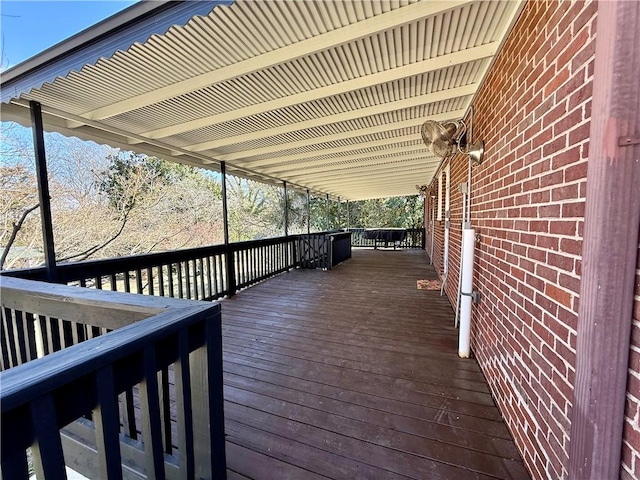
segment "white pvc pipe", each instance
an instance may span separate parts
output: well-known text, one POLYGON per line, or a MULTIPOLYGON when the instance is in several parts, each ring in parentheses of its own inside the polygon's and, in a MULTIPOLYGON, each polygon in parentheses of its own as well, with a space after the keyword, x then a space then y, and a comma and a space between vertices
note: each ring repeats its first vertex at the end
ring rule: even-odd
POLYGON ((462 248, 463 256, 462 260, 461 287, 461 303, 459 342, 459 356, 467 359, 470 355, 470 344, 471 316, 473 281, 475 230, 468 228, 463 231, 462 242, 462 248))
MULTIPOLYGON (((430 265, 433 265, 434 240, 435 220, 435 210, 434 206, 432 206, 431 211, 431 235, 430 252, 429 257, 430 255, 430 265)), ((433 204, 433 199, 432 202, 433 204)))
MULTIPOLYGON (((460 266, 459 271, 457 292, 456 305, 454 325, 458 329, 460 314, 461 287, 462 275, 462 261, 464 257, 464 245, 461 241, 460 266)), ((466 205, 466 193, 462 194, 463 201, 463 205, 466 205)), ((464 231, 464 221, 462 226, 461 237, 464 231)))
MULTIPOLYGON (((448 276, 449 268, 449 253, 450 233, 449 220, 447 219, 446 221, 444 235, 444 243, 443 256, 444 260, 443 279, 441 286, 441 296, 443 295, 448 276)), ((448 217, 448 211, 447 214, 448 217)))

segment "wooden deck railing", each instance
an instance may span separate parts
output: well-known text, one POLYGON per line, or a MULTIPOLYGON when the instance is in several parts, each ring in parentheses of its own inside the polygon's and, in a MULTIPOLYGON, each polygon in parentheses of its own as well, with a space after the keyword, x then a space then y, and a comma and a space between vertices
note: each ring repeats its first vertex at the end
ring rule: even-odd
MULTIPOLYGON (((164 252, 61 264, 57 266, 57 281, 63 284, 83 286, 106 290, 199 300, 213 300, 237 293, 237 291, 293 268, 331 268, 329 246, 324 248, 325 236, 334 232, 321 232, 308 235, 297 235, 231 243, 228 249, 223 245, 217 245, 164 252), (309 244, 308 238, 317 239, 318 243, 312 240, 310 244, 317 247, 313 257, 299 254, 300 249, 309 244), (321 255, 329 255, 320 261, 321 255)), ((3 271, 2 275, 34 280, 47 281, 46 270, 41 267, 37 268, 3 271)), ((342 245, 342 250, 350 252, 350 246, 342 245)))
POLYGON ((0 375, 1 442, 0 459, 2 478, 29 479, 26 450, 31 447, 37 478, 65 479, 64 460, 76 470, 91 478, 226 478, 223 412, 220 305, 83 289, 3 277, 1 288, 3 349, 3 371, 0 375))
MULTIPOLYGON (((396 248, 423 249, 425 248, 425 228, 407 228, 404 240, 395 246, 396 248)), ((351 240, 352 247, 376 247, 376 240, 364 238, 362 233, 367 229, 361 228, 351 228, 347 230, 350 231, 352 235, 351 240)))
POLYGON ((351 235, 349 232, 337 231, 331 232, 324 232, 300 235, 297 236, 296 250, 296 264, 302 268, 320 269, 329 270, 351 257, 351 235))

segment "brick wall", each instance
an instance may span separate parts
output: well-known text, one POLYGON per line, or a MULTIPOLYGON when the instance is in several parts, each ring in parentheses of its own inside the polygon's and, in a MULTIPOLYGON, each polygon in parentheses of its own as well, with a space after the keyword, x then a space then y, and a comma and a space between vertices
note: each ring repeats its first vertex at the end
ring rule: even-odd
MULTIPOLYGON (((472 348, 488 380, 495 399, 534 478, 566 478, 566 471, 575 366, 576 334, 580 284, 582 236, 591 108, 591 90, 595 52, 596 4, 591 2, 529 1, 474 102, 474 139, 484 139, 487 151, 483 165, 473 167, 472 194, 472 223, 480 237, 477 250, 474 286, 484 294, 481 303, 473 308, 472 331, 472 348)), ((457 155, 451 163, 451 237, 450 278, 446 290, 452 304, 456 305, 462 219, 462 195, 458 193, 458 185, 467 179, 467 159, 457 155)), ((638 397, 630 395, 627 435, 638 435, 638 397)), ((627 449, 629 469, 637 468, 638 459, 627 449)), ((634 331, 636 346, 640 337, 637 323, 634 331)), ((630 378, 637 381, 640 376, 630 373, 630 378)))
POLYGON ((627 400, 625 416, 624 437, 622 456, 622 479, 640 479, 640 244, 639 244, 636 268, 636 279, 630 354, 629 361, 629 370, 627 400))

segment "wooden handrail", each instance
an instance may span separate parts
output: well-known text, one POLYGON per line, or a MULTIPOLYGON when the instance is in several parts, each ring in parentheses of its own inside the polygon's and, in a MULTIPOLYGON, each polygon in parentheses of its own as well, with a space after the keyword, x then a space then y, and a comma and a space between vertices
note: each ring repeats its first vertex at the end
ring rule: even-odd
MULTIPOLYGON (((65 284, 76 284, 125 292, 142 293, 159 296, 204 300, 213 300, 236 293, 236 291, 298 266, 293 252, 300 235, 292 235, 285 237, 279 237, 230 243, 228 252, 224 245, 215 245, 165 252, 59 264, 57 268, 58 282, 65 284), (230 279, 229 271, 234 274, 230 279)), ((47 281, 45 268, 39 267, 5 271, 1 272, 3 277, 15 277, 33 280, 47 281)), ((322 234, 331 232, 318 232, 322 234)))
POLYGON ((92 411, 99 471, 91 471, 89 461, 85 467, 92 478, 122 478, 123 460, 131 456, 131 449, 145 452, 147 477, 164 478, 167 470, 183 469, 187 478, 226 478, 224 446, 220 304, 156 298, 54 285, 13 278, 2 278, 2 302, 3 310, 18 307, 29 313, 47 313, 50 308, 66 317, 110 327, 130 323, 109 333, 15 367, 1 373, 0 409, 2 422, 0 460, 3 478, 28 479, 26 449, 32 447, 36 472, 40 478, 55 479, 64 477, 63 445, 69 446, 70 441, 62 427, 92 411), (164 420, 161 415, 162 403, 158 395, 158 373, 170 367, 174 368, 178 423, 177 460, 166 465, 164 456, 171 447, 163 444, 163 436, 158 434, 164 420), (139 383, 143 439, 119 445, 121 433, 118 397, 139 383), (133 312, 127 321, 123 313, 115 323, 110 319, 114 312, 133 312))

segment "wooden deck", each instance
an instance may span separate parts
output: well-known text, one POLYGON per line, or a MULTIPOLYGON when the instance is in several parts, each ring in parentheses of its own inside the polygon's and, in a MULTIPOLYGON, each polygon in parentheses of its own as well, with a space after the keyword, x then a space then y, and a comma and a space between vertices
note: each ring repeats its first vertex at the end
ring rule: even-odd
POLYGON ((493 402, 483 376, 475 361, 458 359, 456 331, 453 327, 453 312, 447 300, 436 292, 416 289, 416 280, 436 278, 423 251, 354 250, 353 258, 332 271, 299 270, 276 277, 222 302, 227 462, 230 479, 361 479, 426 479, 529 478, 509 434, 493 402))

